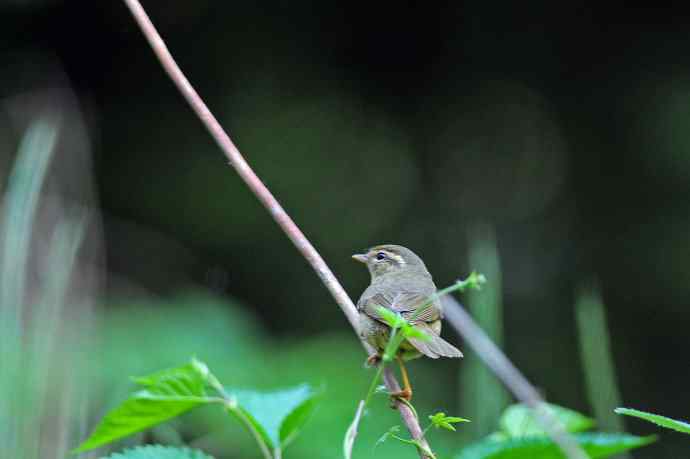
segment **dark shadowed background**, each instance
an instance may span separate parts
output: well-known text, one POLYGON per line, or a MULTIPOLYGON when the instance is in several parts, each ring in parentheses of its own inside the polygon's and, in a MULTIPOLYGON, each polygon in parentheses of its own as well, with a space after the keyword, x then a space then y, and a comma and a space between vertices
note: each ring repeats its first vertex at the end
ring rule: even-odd
MULTIPOLYGON (((594 8, 578 2, 416 4, 412 2, 355 4, 340 2, 229 2, 204 0, 143 2, 178 62, 254 168, 322 254, 354 299, 367 286, 368 274, 349 255, 380 242, 406 245, 422 256, 440 287, 475 270, 469 258, 474 233, 494 234, 502 276, 503 331, 505 352, 550 401, 591 414, 580 356, 575 306, 582 285, 598 285, 605 308, 622 404, 687 419, 690 408, 688 342, 690 319, 690 49, 689 19, 670 9, 594 8)), ((239 179, 164 73, 121 1, 4 0, 0 5, 0 161, 4 179, 28 121, 47 109, 62 114, 61 142, 52 167, 64 177, 60 193, 66 201, 87 202, 102 230, 99 337, 105 345, 89 359, 105 387, 119 387, 96 395, 96 405, 123 397, 128 376, 176 364, 194 354, 213 362, 233 385, 275 387, 305 381, 326 387, 327 402, 320 408, 323 450, 300 438, 291 457, 337 457, 343 431, 371 375, 360 368, 364 357, 342 313, 308 266, 239 179)), ((463 361, 413 362, 411 370, 420 404, 472 417, 461 404, 463 361)), ((226 458, 256 456, 248 435, 238 428, 213 438, 211 427, 190 421, 180 426, 183 438, 226 458)), ((378 402, 387 421, 369 423, 361 455, 398 458, 402 447, 387 444, 372 452, 373 440, 397 420, 378 402)), ((640 458, 679 458, 688 452, 688 440, 667 433, 659 444, 634 454, 640 458)), ((450 434, 438 442, 451 450, 462 442, 450 434)), ((627 427, 637 434, 653 431, 653 427, 631 422, 627 427)), ((95 229, 90 247, 99 246, 95 229)))

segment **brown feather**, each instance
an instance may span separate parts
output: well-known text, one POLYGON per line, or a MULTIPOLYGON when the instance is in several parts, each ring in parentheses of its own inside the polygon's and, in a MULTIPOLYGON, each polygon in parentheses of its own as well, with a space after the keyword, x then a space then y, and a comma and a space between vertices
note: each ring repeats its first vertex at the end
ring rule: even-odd
POLYGON ((428 357, 435 359, 441 357, 461 358, 463 355, 461 351, 443 339, 427 324, 415 324, 415 327, 424 332, 429 336, 429 340, 424 340, 413 338, 408 338, 408 340, 415 348, 428 357))
POLYGON ((401 246, 387 244, 368 249, 367 255, 357 255, 356 259, 366 263, 371 275, 371 283, 362 294, 357 304, 357 308, 360 313, 360 332, 365 340, 380 352, 385 346, 389 338, 390 328, 378 311, 382 307, 400 314, 406 320, 429 335, 429 340, 407 339, 401 345, 401 353, 405 359, 415 358, 423 354, 431 358, 448 357, 462 357, 462 353, 440 337, 441 321, 443 314, 441 303, 437 298, 429 304, 424 305, 437 290, 432 278, 422 260, 410 250, 401 246), (384 257, 379 260, 377 252, 384 252, 384 257))
POLYGON ((435 302, 425 306, 421 313, 417 314, 417 309, 428 300, 429 297, 416 292, 407 292, 403 291, 392 295, 387 295, 383 293, 377 293, 367 298, 362 298, 359 303, 359 309, 374 319, 381 321, 382 319, 378 311, 379 306, 401 314, 406 320, 410 320, 414 323, 422 323, 437 320, 440 316, 440 310, 435 302))

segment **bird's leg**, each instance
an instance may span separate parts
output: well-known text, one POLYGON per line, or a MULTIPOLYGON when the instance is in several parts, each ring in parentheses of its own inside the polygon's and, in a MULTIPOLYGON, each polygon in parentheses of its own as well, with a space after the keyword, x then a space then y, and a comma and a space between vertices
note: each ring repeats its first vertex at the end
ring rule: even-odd
POLYGON ((381 355, 377 354, 379 353, 374 353, 369 356, 366 361, 365 364, 366 367, 370 367, 378 365, 382 359, 381 355))
POLYGON ((394 398, 400 398, 404 399, 409 402, 412 397, 412 390, 409 379, 408 375, 402 356, 398 354, 397 359, 399 363, 401 374, 403 381, 403 389, 390 395, 394 398))

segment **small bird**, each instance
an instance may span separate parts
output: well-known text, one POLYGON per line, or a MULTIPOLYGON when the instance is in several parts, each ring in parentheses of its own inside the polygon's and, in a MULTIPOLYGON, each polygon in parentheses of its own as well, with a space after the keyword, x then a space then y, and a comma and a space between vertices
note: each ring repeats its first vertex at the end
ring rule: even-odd
POLYGON ((390 335, 390 327, 379 314, 379 307, 383 307, 399 314, 417 328, 428 335, 428 340, 409 338, 402 342, 396 357, 400 365, 404 388, 392 396, 411 400, 412 392, 404 362, 424 355, 434 359, 441 357, 463 357, 462 352, 440 337, 441 323, 443 316, 441 304, 438 298, 421 310, 417 312, 437 290, 435 285, 423 261, 411 250, 399 245, 386 244, 369 248, 366 253, 352 255, 354 259, 365 264, 371 275, 371 284, 363 293, 358 302, 360 336, 377 351, 367 359, 367 363, 374 364, 379 362, 390 335))

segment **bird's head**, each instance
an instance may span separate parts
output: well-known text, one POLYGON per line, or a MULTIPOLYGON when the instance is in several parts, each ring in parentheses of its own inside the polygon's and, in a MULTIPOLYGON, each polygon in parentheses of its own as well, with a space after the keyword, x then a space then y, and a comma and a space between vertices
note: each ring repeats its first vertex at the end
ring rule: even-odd
POLYGON ((372 279, 388 274, 406 271, 420 271, 429 275, 422 260, 411 250, 399 245, 386 244, 372 247, 364 253, 352 255, 352 258, 366 265, 371 275, 372 279))

